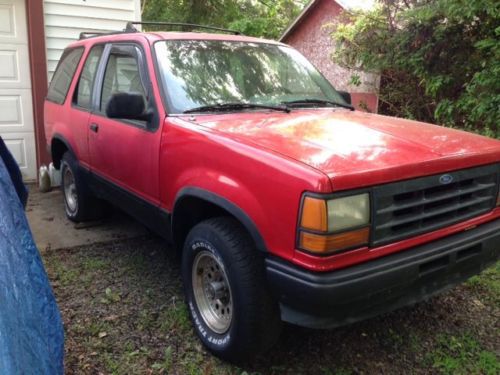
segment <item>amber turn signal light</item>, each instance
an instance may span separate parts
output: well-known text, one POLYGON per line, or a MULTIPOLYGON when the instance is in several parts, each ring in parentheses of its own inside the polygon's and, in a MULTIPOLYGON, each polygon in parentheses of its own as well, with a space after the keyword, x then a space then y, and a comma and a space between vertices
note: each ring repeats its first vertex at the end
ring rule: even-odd
POLYGON ((322 254, 328 254, 367 244, 369 239, 370 227, 366 227, 361 229, 336 234, 324 235, 314 234, 302 231, 300 232, 299 243, 301 249, 312 252, 322 254))
POLYGON ((318 199, 310 197, 305 197, 303 203, 302 209, 302 213, 300 225, 302 228, 322 232, 326 232, 328 228, 327 217, 327 202, 323 199, 318 199))

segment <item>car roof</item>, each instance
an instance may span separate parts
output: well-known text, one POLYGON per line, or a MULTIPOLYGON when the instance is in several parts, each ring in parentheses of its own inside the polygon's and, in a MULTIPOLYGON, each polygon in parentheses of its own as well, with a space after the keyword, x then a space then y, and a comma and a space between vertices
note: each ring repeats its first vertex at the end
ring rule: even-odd
POLYGON ((142 34, 148 35, 151 39, 162 40, 211 40, 234 41, 257 43, 278 44, 283 44, 276 41, 242 35, 226 34, 208 33, 186 32, 149 32, 142 34))
POLYGON ((228 41, 250 43, 257 43, 281 45, 286 45, 278 41, 240 35, 211 33, 189 32, 119 32, 93 36, 81 39, 70 44, 68 47, 74 47, 100 43, 124 41, 133 39, 137 39, 137 37, 144 37, 151 44, 163 40, 203 40, 228 41))

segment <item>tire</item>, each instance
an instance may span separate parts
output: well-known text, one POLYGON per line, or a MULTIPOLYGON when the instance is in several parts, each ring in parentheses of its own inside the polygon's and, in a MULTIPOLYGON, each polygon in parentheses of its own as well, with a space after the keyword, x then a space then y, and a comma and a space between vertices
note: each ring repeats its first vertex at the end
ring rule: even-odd
POLYGON ((201 222, 190 231, 185 242, 182 257, 182 273, 188 310, 196 332, 205 347, 216 356, 231 362, 242 363, 269 349, 278 339, 281 329, 281 322, 278 304, 267 291, 263 258, 242 226, 232 218, 220 217, 201 222))
POLYGON ((66 215, 68 219, 74 222, 80 222, 94 220, 101 218, 104 213, 104 202, 96 198, 85 183, 81 173, 76 158, 68 150, 63 156, 61 162, 61 186, 63 194, 66 215))

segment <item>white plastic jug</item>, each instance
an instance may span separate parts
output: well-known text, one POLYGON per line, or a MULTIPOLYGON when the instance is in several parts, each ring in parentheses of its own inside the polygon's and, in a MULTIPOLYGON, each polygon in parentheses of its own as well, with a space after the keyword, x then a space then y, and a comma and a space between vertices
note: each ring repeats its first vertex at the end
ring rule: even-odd
POLYGON ((42 192, 47 192, 51 190, 51 181, 48 168, 44 165, 42 165, 39 170, 39 190, 42 192))

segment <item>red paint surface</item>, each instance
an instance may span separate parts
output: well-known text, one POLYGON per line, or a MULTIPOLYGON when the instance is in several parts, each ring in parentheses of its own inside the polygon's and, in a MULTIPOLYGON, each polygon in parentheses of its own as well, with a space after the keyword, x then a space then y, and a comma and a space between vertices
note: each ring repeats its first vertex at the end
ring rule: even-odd
MULTIPOLYGON (((500 161, 500 141, 428 124, 336 108, 318 109, 299 109, 286 113, 265 111, 229 114, 166 117, 156 78, 152 79, 153 91, 161 119, 157 131, 151 132, 79 110, 70 105, 77 80, 72 83, 66 102, 63 106, 45 102, 45 130, 49 141, 56 133, 64 136, 79 159, 97 173, 150 202, 171 212, 180 191, 187 187, 197 187, 219 195, 242 209, 255 224, 270 252, 308 269, 322 271, 345 267, 409 248, 500 217, 500 209, 457 225, 377 248, 363 248, 324 258, 308 255, 295 249, 295 237, 301 196, 305 192, 329 193, 451 171, 500 161), (99 132, 95 135, 87 129, 92 121, 100 125, 99 132)), ((226 39, 248 41, 257 41, 252 38, 206 34, 130 34, 99 38, 90 41, 117 40, 135 40, 143 45, 151 77, 156 77, 149 45, 162 38, 226 39)), ((81 41, 74 44, 88 46, 89 41, 81 41)), ((77 70, 81 70, 85 57, 77 70)))
POLYGON ((475 165, 493 163, 500 160, 500 142, 492 139, 444 127, 407 120, 355 111, 328 108, 328 109, 295 110, 288 114, 276 112, 265 114, 246 113, 242 114, 197 116, 196 122, 240 142, 262 148, 310 166, 327 175, 331 178, 333 189, 337 191, 368 186, 425 175, 429 175, 475 165))
POLYGON ((161 170, 167 171, 160 182, 167 209, 171 210, 177 194, 184 186, 196 186, 222 195, 243 209, 256 224, 270 251, 308 269, 324 271, 343 267, 395 252, 454 233, 470 226, 500 217, 500 210, 438 231, 375 249, 365 248, 325 258, 316 257, 294 250, 297 218, 301 194, 305 191, 324 192, 352 189, 500 161, 500 142, 471 134, 427 124, 345 110, 314 110, 294 111, 290 114, 274 113, 256 113, 197 116, 193 119, 168 119, 164 126, 161 150, 161 170))

